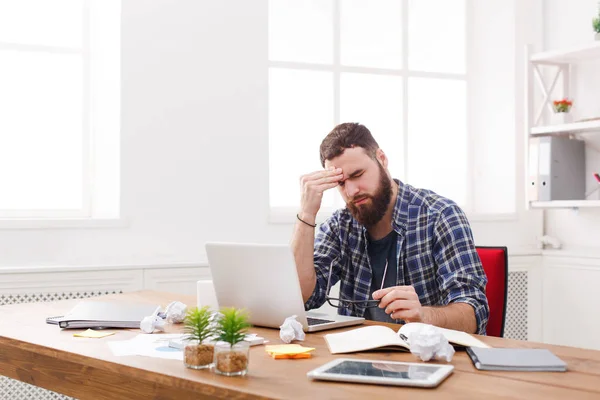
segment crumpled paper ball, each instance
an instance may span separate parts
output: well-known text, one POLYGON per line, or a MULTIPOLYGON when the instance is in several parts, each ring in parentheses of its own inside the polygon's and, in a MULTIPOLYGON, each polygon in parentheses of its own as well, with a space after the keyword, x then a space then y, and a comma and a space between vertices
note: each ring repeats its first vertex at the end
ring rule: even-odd
POLYGON ((290 343, 294 340, 304 341, 305 337, 305 334, 303 330, 302 324, 296 320, 297 316, 293 314, 293 316, 286 318, 283 323, 280 327, 280 337, 282 341, 286 343, 290 343))
POLYGON ((446 362, 450 362, 455 352, 453 347, 439 329, 432 325, 424 324, 424 325, 409 333, 408 340, 411 353, 417 356, 423 361, 428 361, 433 359, 438 360, 445 360, 446 362))
POLYGON ((165 312, 167 322, 172 324, 181 323, 184 321, 187 311, 187 305, 181 302, 177 301, 173 301, 166 307, 165 312))
POLYGON ((157 316, 148 316, 144 317, 140 323, 140 329, 145 333, 152 334, 155 330, 163 332, 164 331, 165 321, 161 317, 157 316))

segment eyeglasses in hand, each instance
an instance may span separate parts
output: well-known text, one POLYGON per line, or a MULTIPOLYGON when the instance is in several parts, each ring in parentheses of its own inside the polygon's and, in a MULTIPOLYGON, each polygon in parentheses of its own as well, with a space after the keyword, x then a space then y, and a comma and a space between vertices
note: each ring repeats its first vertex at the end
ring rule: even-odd
MULTIPOLYGON (((329 305, 335 308, 349 308, 353 310, 357 307, 364 308, 377 308, 381 300, 356 300, 344 299, 345 296, 340 291, 340 298, 331 297, 329 294, 331 287, 331 277, 333 268, 333 264, 338 260, 336 258, 330 265, 327 284, 326 293, 326 300, 329 305)), ((380 289, 383 289, 384 284, 387 272, 388 265, 388 261, 386 260, 382 282, 380 289)))

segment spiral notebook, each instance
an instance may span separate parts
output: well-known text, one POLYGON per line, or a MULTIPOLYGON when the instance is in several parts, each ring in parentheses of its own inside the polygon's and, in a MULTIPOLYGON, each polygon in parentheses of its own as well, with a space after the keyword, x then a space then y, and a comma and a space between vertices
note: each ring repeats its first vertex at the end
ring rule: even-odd
POLYGON ((566 363, 547 349, 506 348, 484 348, 468 347, 466 350, 474 365, 479 370, 504 371, 544 371, 559 372, 566 371, 566 363))
POLYGON ((92 328, 139 328, 143 318, 147 316, 157 315, 160 309, 160 305, 149 304, 145 303, 115 302, 83 301, 77 304, 73 309, 63 316, 50 317, 46 319, 46 323, 58 325, 61 328, 69 329, 92 328))

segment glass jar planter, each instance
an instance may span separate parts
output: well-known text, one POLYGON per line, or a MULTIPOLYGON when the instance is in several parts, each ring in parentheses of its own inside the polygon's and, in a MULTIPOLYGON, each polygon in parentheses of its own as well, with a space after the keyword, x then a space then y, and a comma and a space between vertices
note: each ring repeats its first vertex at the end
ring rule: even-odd
POLYGON ((242 341, 232 346, 226 342, 219 342, 215 345, 214 354, 214 371, 219 374, 229 376, 245 376, 248 370, 249 358, 249 350, 250 346, 248 342, 242 341))
POLYGON ((207 341, 201 343, 197 340, 190 340, 186 342, 184 350, 184 365, 189 368, 196 369, 203 369, 210 368, 213 364, 215 346, 213 342, 207 341))

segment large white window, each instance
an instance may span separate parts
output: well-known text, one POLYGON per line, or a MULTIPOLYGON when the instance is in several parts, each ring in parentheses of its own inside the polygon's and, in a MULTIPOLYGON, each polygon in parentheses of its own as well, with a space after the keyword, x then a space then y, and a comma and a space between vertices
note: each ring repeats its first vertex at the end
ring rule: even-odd
MULTIPOLYGON (((375 1, 353 0, 269 0, 269 138, 270 206, 273 215, 293 213, 299 205, 299 176, 320 169, 319 143, 335 125, 342 122, 359 122, 367 126, 390 159, 390 168, 392 175, 414 186, 431 189, 456 201, 468 210, 472 201, 468 195, 470 188, 466 98, 467 94, 466 51, 467 11, 466 0, 381 0, 375 1)), ((331 191, 325 197, 322 209, 325 213, 342 205, 341 197, 331 191)))
POLYGON ((107 218, 119 217, 119 178, 120 72, 120 0, 0 0, 0 219, 107 218))

